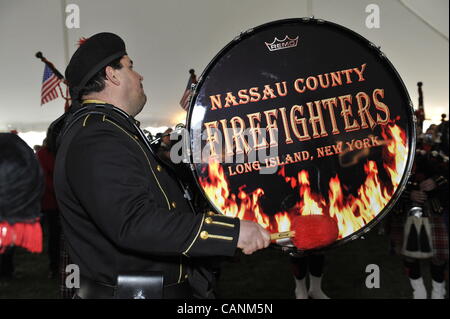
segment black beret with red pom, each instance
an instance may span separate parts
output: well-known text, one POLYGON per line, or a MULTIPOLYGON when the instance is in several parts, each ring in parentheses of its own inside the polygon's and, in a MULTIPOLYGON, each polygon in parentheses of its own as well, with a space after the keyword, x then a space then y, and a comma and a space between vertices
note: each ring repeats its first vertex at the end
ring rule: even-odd
POLYGON ((75 100, 79 98, 78 94, 83 89, 86 84, 94 75, 111 62, 120 57, 127 55, 124 41, 120 37, 113 33, 103 32, 94 35, 83 42, 73 55, 65 71, 65 77, 69 86, 72 99, 75 100))

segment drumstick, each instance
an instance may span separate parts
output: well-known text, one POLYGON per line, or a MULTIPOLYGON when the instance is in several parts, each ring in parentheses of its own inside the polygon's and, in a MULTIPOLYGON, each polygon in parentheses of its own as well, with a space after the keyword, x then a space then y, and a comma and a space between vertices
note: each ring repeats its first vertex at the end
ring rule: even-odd
POLYGON ((295 231, 284 231, 286 232, 282 232, 274 233, 270 234, 270 240, 273 241, 281 239, 290 238, 294 237, 295 235, 295 231))

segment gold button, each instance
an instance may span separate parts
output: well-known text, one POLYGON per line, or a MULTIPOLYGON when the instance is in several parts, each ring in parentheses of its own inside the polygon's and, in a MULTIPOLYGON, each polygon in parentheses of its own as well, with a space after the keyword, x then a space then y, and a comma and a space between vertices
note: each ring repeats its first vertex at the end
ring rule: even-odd
POLYGON ((173 208, 176 208, 176 202, 172 202, 171 204, 173 208))
POLYGON ((206 240, 204 239, 208 239, 209 235, 207 231, 202 231, 200 234, 200 238, 206 240))
POLYGON ((207 215, 209 216, 213 216, 216 214, 214 212, 210 211, 208 211, 207 215))
POLYGON ((187 273, 184 277, 184 279, 187 279, 188 278, 188 274, 187 273))
POLYGON ((211 224, 213 221, 211 217, 207 217, 206 219, 205 217, 205 221, 207 224, 211 224))
POLYGON ((162 171, 162 167, 159 165, 156 166, 157 171, 161 172, 162 171))

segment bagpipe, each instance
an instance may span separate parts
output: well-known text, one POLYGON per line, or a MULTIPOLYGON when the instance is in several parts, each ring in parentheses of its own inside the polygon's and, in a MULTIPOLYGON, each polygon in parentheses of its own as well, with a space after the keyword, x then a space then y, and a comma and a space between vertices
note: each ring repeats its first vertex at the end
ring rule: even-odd
POLYGON ((425 111, 423 101, 423 92, 422 88, 423 84, 422 82, 418 82, 417 84, 418 88, 418 108, 415 112, 416 119, 418 128, 418 131, 423 132, 423 124, 426 118, 425 117, 425 111))
POLYGON ((434 256, 433 245, 433 228, 432 223, 439 223, 439 216, 443 214, 449 208, 448 195, 448 177, 449 173, 448 166, 448 156, 440 150, 442 142, 439 136, 432 138, 425 133, 418 137, 418 146, 413 167, 406 192, 403 200, 401 213, 406 213, 406 218, 404 227, 403 238, 402 254, 407 257, 422 259, 434 256), (426 193, 426 200, 422 202, 415 202, 411 192, 419 192, 426 193), (425 183, 432 186, 424 187, 425 183))

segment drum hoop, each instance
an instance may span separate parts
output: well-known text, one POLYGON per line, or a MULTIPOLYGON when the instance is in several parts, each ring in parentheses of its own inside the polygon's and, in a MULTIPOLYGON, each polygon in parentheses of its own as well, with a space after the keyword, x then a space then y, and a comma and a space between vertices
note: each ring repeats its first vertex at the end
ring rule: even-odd
MULTIPOLYGON (((191 132, 191 120, 193 108, 198 94, 211 70, 223 56, 237 44, 256 33, 273 26, 278 25, 300 23, 306 24, 311 23, 328 25, 350 35, 357 40, 366 44, 377 52, 380 57, 380 63, 385 63, 387 67, 398 81, 402 89, 409 106, 406 111, 409 120, 407 122, 409 127, 407 132, 409 153, 407 157, 405 169, 399 185, 386 206, 368 223, 353 233, 343 238, 336 241, 328 246, 302 251, 294 247, 294 248, 273 244, 276 247, 282 247, 292 251, 297 251, 309 253, 320 252, 324 252, 336 248, 361 237, 367 233, 383 219, 392 209, 398 201, 406 186, 411 173, 415 155, 416 135, 416 119, 412 102, 410 96, 406 87, 398 72, 390 61, 378 47, 364 37, 354 31, 336 23, 325 20, 305 17, 303 18, 292 18, 272 21, 247 30, 242 32, 221 49, 208 64, 200 76, 197 84, 195 85, 189 105, 187 116, 186 127, 189 133, 191 132)), ((198 175, 193 163, 192 143, 188 142, 189 164, 194 177, 195 182, 201 193, 218 213, 220 212, 212 201, 206 195, 198 180, 198 175)))

